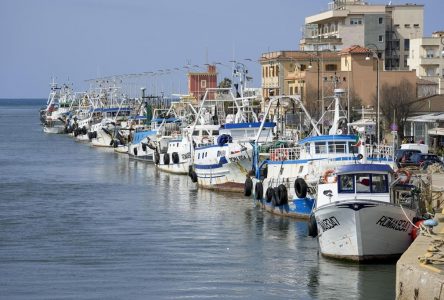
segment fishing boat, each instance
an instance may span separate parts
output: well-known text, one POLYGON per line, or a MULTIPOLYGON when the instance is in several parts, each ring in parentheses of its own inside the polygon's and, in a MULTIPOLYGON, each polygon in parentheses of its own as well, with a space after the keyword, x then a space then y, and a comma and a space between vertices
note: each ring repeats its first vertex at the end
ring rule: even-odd
POLYGON ((343 126, 347 124, 346 117, 341 113, 339 101, 344 91, 336 88, 331 107, 331 125, 328 134, 321 134, 318 128, 322 119, 315 124, 299 97, 277 96, 271 99, 269 107, 275 102, 292 101, 305 113, 307 122, 306 126, 311 126, 312 130, 308 137, 301 139, 297 139, 301 135, 296 135, 296 139, 288 141, 277 147, 271 147, 265 160, 259 164, 260 156, 258 149, 255 153, 257 165, 255 179, 246 178, 245 189, 246 195, 253 193, 256 203, 266 210, 272 213, 291 217, 308 219, 315 205, 316 191, 319 179, 324 171, 345 164, 352 164, 365 158, 375 163, 394 164, 393 153, 393 147, 384 145, 377 148, 382 151, 376 151, 373 145, 365 144, 364 140, 355 134, 344 134, 349 130, 343 126))
MULTIPOLYGON (((251 171, 252 167, 253 147, 251 143, 259 130, 261 125, 252 103, 256 97, 244 97, 236 98, 230 89, 222 89, 207 89, 205 96, 198 113, 197 120, 204 114, 206 119, 214 120, 214 124, 219 125, 218 132, 219 136, 211 138, 208 143, 194 148, 192 152, 193 169, 190 173, 190 176, 197 178, 197 182, 200 187, 213 190, 235 192, 243 192, 245 179, 251 171), (230 105, 233 110, 232 114, 226 114, 226 106, 230 105), (207 97, 210 92, 218 96, 211 99, 207 97)), ((272 140, 273 136, 272 131, 276 124, 273 122, 265 122, 262 127, 262 133, 260 137, 259 143, 272 140)))
POLYGON ((321 253, 326 256, 356 261, 387 259, 398 257, 407 249, 412 241, 411 233, 413 226, 414 218, 419 215, 419 196, 417 187, 410 184, 410 173, 400 170, 396 174, 388 164, 361 163, 355 164, 343 165, 326 171, 318 186, 317 193, 316 206, 310 221, 310 234, 318 237, 321 253))

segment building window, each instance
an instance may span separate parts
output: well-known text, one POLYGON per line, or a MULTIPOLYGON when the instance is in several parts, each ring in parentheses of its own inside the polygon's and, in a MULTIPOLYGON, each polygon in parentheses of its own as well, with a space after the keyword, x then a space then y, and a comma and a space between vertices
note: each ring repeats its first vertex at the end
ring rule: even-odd
POLYGON ((434 50, 432 49, 427 49, 426 52, 427 58, 434 58, 434 50))
POLYGON ((205 80, 201 80, 200 84, 201 88, 206 88, 207 86, 207 81, 205 80))
POLYGON ((410 24, 405 24, 404 27, 406 28, 410 28, 410 24))
POLYGON ((362 19, 360 18, 351 18, 350 21, 350 25, 356 25, 360 24, 358 25, 362 24, 362 19))
POLYGON ((303 71, 305 71, 307 67, 305 64, 301 64, 300 66, 300 70, 303 71))
POLYGON ((414 28, 419 28, 419 24, 414 24, 414 28))
POLYGON ((383 24, 383 18, 381 17, 379 17, 379 24, 383 24))
POLYGON ((381 42, 383 42, 384 41, 383 36, 384 35, 379 35, 378 41, 381 42))
POLYGON ((395 29, 396 28, 399 28, 401 26, 398 24, 394 24, 395 29))
POLYGON ((404 39, 404 49, 405 51, 409 51, 410 47, 410 39, 404 39))
POLYGON ((293 95, 293 87, 291 86, 289 90, 289 94, 292 95, 293 95))
POLYGON ((328 64, 325 66, 325 70, 328 71, 337 71, 337 65, 335 64, 328 64))

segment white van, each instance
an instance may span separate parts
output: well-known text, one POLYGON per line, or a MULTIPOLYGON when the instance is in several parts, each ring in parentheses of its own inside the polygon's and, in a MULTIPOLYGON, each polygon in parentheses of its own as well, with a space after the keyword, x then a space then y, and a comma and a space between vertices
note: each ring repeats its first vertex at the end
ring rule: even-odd
POLYGON ((409 143, 405 144, 401 144, 401 145, 400 149, 411 150, 418 150, 422 152, 420 153, 427 154, 429 150, 429 149, 428 145, 424 144, 414 143, 409 143))

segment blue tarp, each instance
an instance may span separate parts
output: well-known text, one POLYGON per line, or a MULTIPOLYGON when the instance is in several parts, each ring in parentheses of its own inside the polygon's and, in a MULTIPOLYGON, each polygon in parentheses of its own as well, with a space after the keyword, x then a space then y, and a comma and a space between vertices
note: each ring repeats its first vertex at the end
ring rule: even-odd
POLYGON ((135 133, 132 142, 133 144, 137 144, 141 142, 145 137, 149 136, 153 136, 158 132, 151 130, 145 130, 147 131, 143 131, 137 132, 135 133))

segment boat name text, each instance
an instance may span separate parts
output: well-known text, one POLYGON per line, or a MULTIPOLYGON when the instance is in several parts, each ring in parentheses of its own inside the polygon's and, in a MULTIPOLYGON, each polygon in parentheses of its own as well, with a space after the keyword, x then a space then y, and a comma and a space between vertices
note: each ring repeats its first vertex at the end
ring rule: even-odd
POLYGON ((378 225, 391 229, 399 231, 403 231, 405 232, 408 230, 409 226, 409 222, 405 220, 398 220, 391 217, 383 216, 375 223, 378 225))
POLYGON ((333 228, 340 225, 339 221, 333 216, 322 220, 319 222, 318 223, 322 229, 323 233, 324 232, 333 228))

